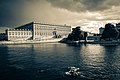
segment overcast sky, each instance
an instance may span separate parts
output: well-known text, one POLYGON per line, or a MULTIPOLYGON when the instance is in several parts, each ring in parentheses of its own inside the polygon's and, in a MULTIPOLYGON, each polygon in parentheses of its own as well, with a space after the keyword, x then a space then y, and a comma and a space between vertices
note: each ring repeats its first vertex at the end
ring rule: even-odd
MULTIPOLYGON (((0 27, 7 27, 10 28, 22 25, 30 22, 35 21, 46 23, 57 24, 65 24, 73 26, 78 26, 78 25, 82 27, 82 29, 92 31, 97 33, 98 27, 104 26, 107 23, 115 23, 119 22, 120 18, 120 0, 0 0, 0 27)), ((1 28, 0 29, 1 31, 1 28)))

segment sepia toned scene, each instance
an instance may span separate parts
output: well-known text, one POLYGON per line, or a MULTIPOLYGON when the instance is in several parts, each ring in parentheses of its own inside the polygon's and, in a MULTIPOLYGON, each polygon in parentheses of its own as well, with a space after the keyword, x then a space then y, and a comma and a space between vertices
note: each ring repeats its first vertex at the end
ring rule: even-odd
POLYGON ((0 80, 120 80, 120 10, 119 12, 120 6, 120 0, 0 0, 0 80))

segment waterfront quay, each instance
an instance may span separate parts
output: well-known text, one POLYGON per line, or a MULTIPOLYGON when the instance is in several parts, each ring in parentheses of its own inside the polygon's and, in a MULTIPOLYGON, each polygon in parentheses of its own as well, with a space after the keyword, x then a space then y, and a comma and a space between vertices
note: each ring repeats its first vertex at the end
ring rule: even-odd
POLYGON ((64 38, 59 38, 57 39, 53 39, 49 40, 51 39, 47 40, 31 40, 19 41, 0 41, 1 46, 2 45, 9 44, 28 44, 41 43, 54 43, 58 42, 62 39, 64 38))

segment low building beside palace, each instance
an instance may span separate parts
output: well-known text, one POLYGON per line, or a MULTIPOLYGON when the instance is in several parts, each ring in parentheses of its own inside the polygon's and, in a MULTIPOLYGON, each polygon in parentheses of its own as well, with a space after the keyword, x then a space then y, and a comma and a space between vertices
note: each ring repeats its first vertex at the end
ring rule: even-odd
POLYGON ((31 39, 32 35, 32 31, 28 29, 8 29, 6 30, 7 36, 7 40, 11 41, 22 40, 27 40, 31 39))
POLYGON ((68 36, 68 35, 71 31, 71 26, 61 25, 46 24, 37 22, 32 22, 27 24, 26 24, 22 26, 14 28, 15 29, 8 29, 6 30, 7 40, 13 41, 20 40, 41 40, 50 39, 56 37, 57 39, 57 37, 61 38, 59 37, 64 37, 68 36))

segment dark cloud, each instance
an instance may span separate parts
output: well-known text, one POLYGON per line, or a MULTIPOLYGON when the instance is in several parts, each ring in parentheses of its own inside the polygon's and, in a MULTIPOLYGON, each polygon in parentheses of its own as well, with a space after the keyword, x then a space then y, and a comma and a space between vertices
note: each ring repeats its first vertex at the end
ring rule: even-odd
POLYGON ((118 6, 120 3, 120 1, 118 0, 46 0, 52 4, 50 5, 60 8, 67 9, 67 10, 79 12, 84 11, 100 11, 108 9, 112 7, 113 6, 118 6))
POLYGON ((80 11, 84 11, 85 9, 85 7, 82 3, 81 5, 81 1, 73 0, 46 0, 50 3, 51 3, 52 6, 65 9, 72 11, 78 11, 76 12, 80 11))
POLYGON ((22 17, 22 8, 23 6, 21 5, 24 5, 24 1, 22 0, 0 0, 0 26, 6 26, 13 25, 14 23, 14 25, 18 23, 19 22, 21 17, 22 17))
POLYGON ((34 21, 44 22, 56 24, 66 24, 74 26, 77 25, 84 25, 84 23, 91 23, 91 21, 95 22, 106 23, 106 21, 117 20, 117 21, 120 20, 119 13, 120 15, 120 0, 0 0, 0 27, 15 27, 29 22, 34 21))
POLYGON ((14 27, 23 23, 26 23, 23 21, 27 21, 29 19, 27 17, 30 13, 26 15, 25 12, 26 11, 25 8, 26 6, 31 7, 31 5, 37 3, 38 1, 41 2, 42 4, 43 0, 39 0, 41 1, 37 0, 0 0, 0 26, 5 26, 14 27))

